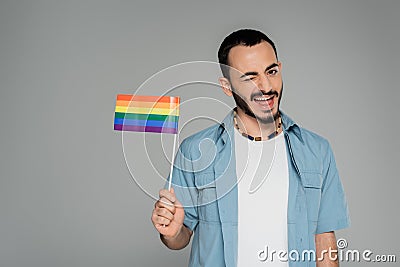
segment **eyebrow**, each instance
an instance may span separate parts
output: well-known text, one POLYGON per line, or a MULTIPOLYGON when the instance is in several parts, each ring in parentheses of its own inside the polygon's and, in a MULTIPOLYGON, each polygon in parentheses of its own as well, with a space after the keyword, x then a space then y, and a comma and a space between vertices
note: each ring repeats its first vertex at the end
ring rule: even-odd
MULTIPOLYGON (((251 76, 254 75, 254 76, 258 75, 258 72, 248 72, 244 73, 241 77, 240 75, 240 78, 243 78, 247 76, 251 76)), ((276 63, 274 63, 270 65, 265 69, 265 72, 271 69, 272 68, 276 67, 279 65, 276 63)))

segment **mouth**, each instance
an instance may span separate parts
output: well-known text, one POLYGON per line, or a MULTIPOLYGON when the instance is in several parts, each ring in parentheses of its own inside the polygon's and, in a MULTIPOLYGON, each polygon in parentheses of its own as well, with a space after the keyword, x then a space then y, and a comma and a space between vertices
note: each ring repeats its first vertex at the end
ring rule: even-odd
POLYGON ((262 106, 264 108, 272 109, 274 105, 275 99, 275 95, 269 95, 271 96, 267 96, 257 97, 253 98, 253 101, 258 104, 262 106))

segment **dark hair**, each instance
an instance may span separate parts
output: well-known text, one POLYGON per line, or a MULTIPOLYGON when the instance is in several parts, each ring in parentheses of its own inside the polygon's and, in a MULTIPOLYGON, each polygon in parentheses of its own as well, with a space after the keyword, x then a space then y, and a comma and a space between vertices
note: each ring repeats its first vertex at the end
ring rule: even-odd
POLYGON ((274 42, 267 36, 263 33, 257 30, 249 29, 241 29, 232 33, 225 38, 221 44, 218 53, 218 58, 222 73, 224 77, 229 78, 229 67, 228 56, 231 49, 232 48, 238 45, 253 46, 262 42, 265 41, 271 45, 274 51, 277 59, 278 58, 277 51, 274 42))

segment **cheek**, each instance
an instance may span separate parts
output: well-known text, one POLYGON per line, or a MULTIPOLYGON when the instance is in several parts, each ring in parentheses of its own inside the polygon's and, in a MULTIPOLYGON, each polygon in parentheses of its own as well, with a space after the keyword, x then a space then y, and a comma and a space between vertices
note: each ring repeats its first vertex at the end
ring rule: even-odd
POLYGON ((275 88, 275 89, 280 91, 282 86, 282 80, 281 78, 277 78, 273 80, 272 83, 275 88))
POLYGON ((253 83, 250 82, 243 85, 241 89, 242 89, 241 92, 245 95, 247 99, 249 99, 251 94, 259 92, 260 88, 257 84, 253 83))
POLYGON ((234 87, 234 92, 239 96, 245 101, 249 101, 248 100, 250 97, 251 92, 255 91, 254 90, 254 88, 258 88, 256 86, 247 84, 241 84, 240 86, 234 87))
POLYGON ((244 101, 249 103, 250 101, 250 95, 251 93, 249 92, 252 92, 250 88, 247 90, 247 91, 241 94, 240 95, 244 101))
POLYGON ((248 102, 248 96, 243 94, 241 91, 237 92, 236 90, 236 97, 240 99, 240 101, 247 102, 248 102))

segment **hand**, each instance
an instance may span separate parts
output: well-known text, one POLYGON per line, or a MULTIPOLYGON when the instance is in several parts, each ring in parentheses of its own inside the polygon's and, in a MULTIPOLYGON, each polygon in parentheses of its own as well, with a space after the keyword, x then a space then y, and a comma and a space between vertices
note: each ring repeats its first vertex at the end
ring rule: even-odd
POLYGON ((177 199, 173 188, 171 188, 171 192, 166 189, 160 190, 159 195, 160 199, 155 203, 155 207, 153 211, 151 219, 154 225, 158 232, 168 239, 171 238, 175 238, 180 232, 182 228, 184 219, 184 210, 181 203, 177 199))

